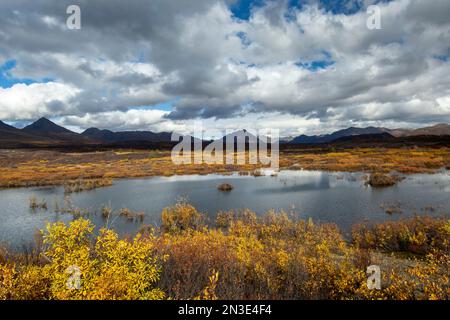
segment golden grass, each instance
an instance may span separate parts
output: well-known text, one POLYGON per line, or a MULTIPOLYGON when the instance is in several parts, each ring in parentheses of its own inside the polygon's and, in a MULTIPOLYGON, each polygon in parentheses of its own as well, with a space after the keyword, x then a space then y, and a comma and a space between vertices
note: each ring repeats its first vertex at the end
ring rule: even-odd
POLYGON ((113 180, 111 179, 106 178, 103 178, 99 179, 79 179, 71 181, 65 182, 64 187, 65 193, 76 193, 84 191, 91 190, 104 187, 113 185, 113 180))
MULTIPOLYGON (((241 172, 249 172, 256 176, 261 165, 248 164, 244 165, 232 164, 215 165, 203 164, 176 165, 171 161, 170 151, 109 151, 89 153, 65 153, 52 151, 0 150, 0 188, 37 186, 46 185, 63 185, 69 182, 83 179, 105 181, 112 179, 154 176, 165 176, 189 174, 199 174, 241 172)), ((403 173, 431 173, 441 168, 450 168, 450 148, 354 148, 333 152, 319 149, 299 150, 288 150, 280 152, 280 169, 324 170, 329 171, 347 171, 386 172, 397 171, 403 173)))

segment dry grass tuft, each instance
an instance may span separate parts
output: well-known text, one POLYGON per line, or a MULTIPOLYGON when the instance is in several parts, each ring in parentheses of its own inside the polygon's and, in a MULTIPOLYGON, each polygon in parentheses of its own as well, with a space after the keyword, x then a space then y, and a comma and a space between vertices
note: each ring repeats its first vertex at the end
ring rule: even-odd
POLYGON ((33 196, 29 200, 29 205, 30 209, 34 211, 38 210, 42 210, 47 211, 48 209, 47 203, 44 198, 42 201, 37 200, 37 198, 33 196))
POLYGON ((372 173, 372 175, 371 173, 367 182, 370 186, 375 187, 386 187, 395 185, 398 181, 393 177, 389 175, 381 173, 372 173))
POLYGON ((64 186, 65 193, 76 193, 95 189, 113 185, 113 180, 111 179, 106 179, 102 178, 104 179, 79 179, 71 181, 65 183, 64 186))

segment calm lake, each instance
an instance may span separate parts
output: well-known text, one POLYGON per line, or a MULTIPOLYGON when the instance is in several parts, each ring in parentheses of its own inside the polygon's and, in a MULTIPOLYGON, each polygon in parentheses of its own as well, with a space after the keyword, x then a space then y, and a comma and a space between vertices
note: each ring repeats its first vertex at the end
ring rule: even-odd
MULTIPOLYGON (((441 216, 450 214, 450 171, 442 171, 436 174, 425 174, 409 175, 396 186, 387 188, 372 188, 364 184, 364 173, 333 173, 317 171, 282 171, 276 176, 269 175, 260 177, 234 175, 226 176, 212 174, 203 176, 198 175, 116 180, 113 186, 69 195, 72 206, 91 211, 90 219, 99 227, 106 224, 100 213, 102 206, 107 205, 116 210, 123 208, 145 212, 144 224, 159 225, 162 208, 175 204, 179 197, 187 198, 196 208, 212 218, 221 210, 249 208, 260 214, 272 209, 290 212, 303 219, 311 217, 315 222, 333 222, 348 231, 352 225, 359 222, 392 220, 415 215, 430 215, 441 216), (217 186, 225 182, 233 185, 234 189, 230 192, 218 191, 217 186)), ((62 187, 54 188, 36 188, 0 190, 0 242, 6 243, 16 248, 33 242, 35 230, 44 228, 47 222, 63 221, 68 222, 74 218, 69 214, 55 213, 55 207, 64 207, 67 200, 62 187), (34 196, 39 200, 45 199, 48 205, 48 211, 38 210, 34 211, 29 208, 29 199, 34 196)), ((141 222, 132 222, 123 217, 114 217, 108 224, 122 235, 133 234, 141 227, 141 222)))

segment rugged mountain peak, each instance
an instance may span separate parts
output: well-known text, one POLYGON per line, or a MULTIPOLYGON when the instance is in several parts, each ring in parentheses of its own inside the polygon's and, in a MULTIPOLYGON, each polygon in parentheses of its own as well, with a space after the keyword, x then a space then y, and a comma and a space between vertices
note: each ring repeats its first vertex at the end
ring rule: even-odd
POLYGON ((48 119, 44 117, 43 117, 22 129, 26 132, 41 133, 73 133, 73 132, 67 129, 56 124, 48 119))

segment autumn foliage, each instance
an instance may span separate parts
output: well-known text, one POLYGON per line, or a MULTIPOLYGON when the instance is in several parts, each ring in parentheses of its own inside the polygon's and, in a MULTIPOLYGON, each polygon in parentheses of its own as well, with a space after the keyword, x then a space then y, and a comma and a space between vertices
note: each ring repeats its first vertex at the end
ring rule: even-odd
POLYGON ((0 250, 0 299, 449 299, 449 254, 450 220, 438 218, 420 218, 374 225, 355 226, 351 239, 345 239, 341 231, 334 225, 293 219, 283 212, 269 212, 262 217, 249 210, 222 212, 218 214, 216 223, 206 224, 203 215, 185 202, 163 210, 163 222, 160 228, 145 227, 135 238, 120 239, 114 231, 103 229, 96 232, 90 221, 80 218, 67 225, 61 223, 49 224, 46 230, 39 233, 35 250, 29 254, 9 252, 5 249, 0 250), (382 290, 368 290, 366 268, 372 264, 379 265, 382 271, 382 290), (73 287, 73 270, 79 271, 79 288, 73 287))

